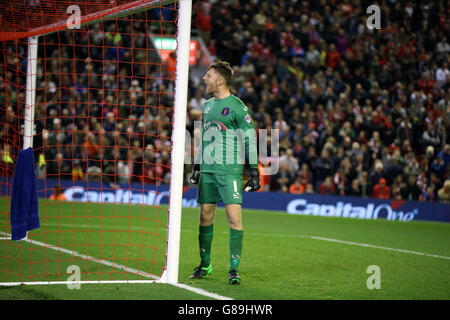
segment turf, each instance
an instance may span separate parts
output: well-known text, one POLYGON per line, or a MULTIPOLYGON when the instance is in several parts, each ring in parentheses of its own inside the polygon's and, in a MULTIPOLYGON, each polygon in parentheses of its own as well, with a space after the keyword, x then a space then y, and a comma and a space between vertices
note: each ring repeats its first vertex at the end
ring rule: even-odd
MULTIPOLYGON (((227 279, 229 254, 228 237, 229 230, 224 209, 217 209, 212 250, 213 273, 204 279, 194 280, 187 279, 199 262, 198 245, 198 209, 184 208, 182 218, 179 282, 227 297, 246 300, 361 299, 365 300, 378 299, 450 299, 450 224, 412 221, 408 222, 290 215, 283 212, 244 210, 244 246, 240 268, 241 286, 230 286, 227 279), (367 289, 367 268, 372 265, 379 266, 381 289, 367 289), (410 251, 394 251, 388 248, 410 251)), ((161 274, 165 259, 165 244, 167 217, 167 207, 157 208, 125 205, 82 203, 59 203, 46 201, 40 203, 41 228, 30 233, 30 238, 64 250, 55 250, 24 242, 0 241, 0 281, 40 281, 55 280, 64 281, 68 279, 67 267, 74 264, 80 267, 82 280, 120 280, 149 279, 125 271, 121 266, 136 269, 157 276, 161 274), (85 255, 96 259, 87 261, 85 255)), ((52 285, 0 287, 0 299, 176 299, 211 299, 174 286, 163 284, 82 284, 80 290, 71 290, 65 285, 52 285)), ((9 232, 8 199, 2 198, 0 202, 0 231, 9 232)))

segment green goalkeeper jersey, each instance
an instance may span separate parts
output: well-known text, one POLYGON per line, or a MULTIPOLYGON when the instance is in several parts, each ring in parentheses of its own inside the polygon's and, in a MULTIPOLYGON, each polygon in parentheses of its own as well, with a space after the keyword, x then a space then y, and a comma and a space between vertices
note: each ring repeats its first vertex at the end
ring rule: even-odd
POLYGON ((197 155, 196 162, 201 164, 201 172, 205 172, 219 174, 242 174, 244 163, 249 163, 250 167, 257 168, 258 164, 256 141, 256 134, 253 121, 247 106, 238 98, 231 94, 228 97, 221 99, 212 98, 206 101, 202 108, 202 117, 201 144, 201 154, 197 155))

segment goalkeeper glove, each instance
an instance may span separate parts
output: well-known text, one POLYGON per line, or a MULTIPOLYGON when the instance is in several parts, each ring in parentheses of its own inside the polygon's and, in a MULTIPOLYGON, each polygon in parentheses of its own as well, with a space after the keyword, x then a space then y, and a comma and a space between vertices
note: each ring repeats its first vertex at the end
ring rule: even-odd
POLYGON ((257 191, 261 187, 260 182, 259 172, 258 168, 250 168, 250 178, 247 182, 244 187, 244 190, 248 192, 250 191, 251 192, 257 191))
POLYGON ((197 184, 199 183, 200 169, 200 164, 194 164, 192 175, 190 178, 190 182, 193 184, 197 184))

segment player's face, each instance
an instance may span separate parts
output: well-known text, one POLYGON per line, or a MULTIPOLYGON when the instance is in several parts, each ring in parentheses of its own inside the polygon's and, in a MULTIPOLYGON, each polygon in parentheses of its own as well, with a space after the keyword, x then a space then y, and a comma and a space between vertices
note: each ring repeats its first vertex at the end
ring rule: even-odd
POLYGON ((214 94, 218 89, 219 84, 221 83, 220 75, 212 68, 204 75, 203 79, 206 85, 206 94, 214 94))

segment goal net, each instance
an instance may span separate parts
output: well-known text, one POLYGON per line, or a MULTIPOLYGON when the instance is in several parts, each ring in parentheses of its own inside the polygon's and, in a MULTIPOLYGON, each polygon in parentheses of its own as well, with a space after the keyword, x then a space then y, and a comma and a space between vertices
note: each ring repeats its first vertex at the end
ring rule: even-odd
POLYGON ((180 213, 183 168, 176 153, 183 152, 184 142, 187 81, 186 45, 189 41, 191 1, 164 1, 92 0, 64 1, 44 0, 10 1, 0 3, 0 283, 6 285, 25 283, 47 283, 73 281, 95 282, 102 281, 177 281, 180 213), (11 241, 11 200, 15 168, 21 150, 32 147, 38 199, 39 227, 29 231, 26 237, 18 241, 11 241), (157 45, 162 41, 178 41, 176 48, 157 45), (189 30, 182 33, 181 26, 189 30))

